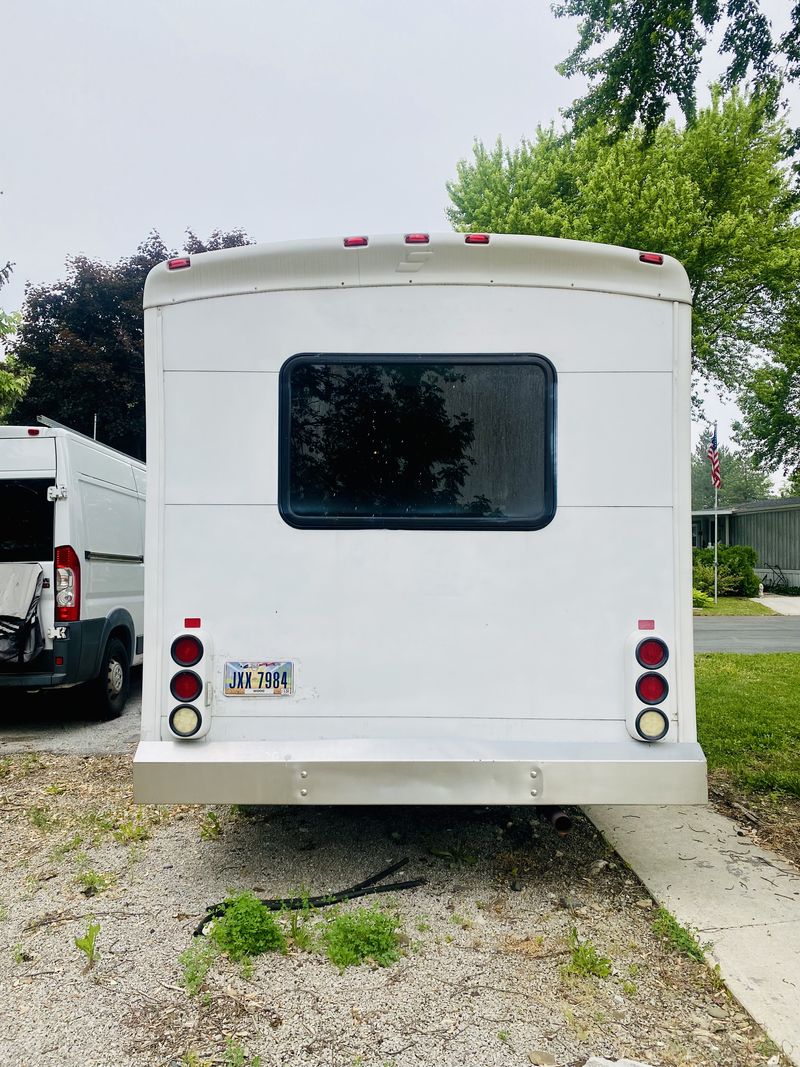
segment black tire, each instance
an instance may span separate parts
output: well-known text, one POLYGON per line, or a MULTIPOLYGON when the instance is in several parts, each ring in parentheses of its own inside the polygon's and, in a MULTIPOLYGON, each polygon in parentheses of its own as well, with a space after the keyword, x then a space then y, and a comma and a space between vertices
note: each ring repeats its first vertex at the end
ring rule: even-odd
POLYGON ((90 685, 92 703, 99 718, 103 720, 116 719, 122 714, 130 693, 130 660, 126 647, 118 638, 110 638, 104 651, 99 674, 90 685))

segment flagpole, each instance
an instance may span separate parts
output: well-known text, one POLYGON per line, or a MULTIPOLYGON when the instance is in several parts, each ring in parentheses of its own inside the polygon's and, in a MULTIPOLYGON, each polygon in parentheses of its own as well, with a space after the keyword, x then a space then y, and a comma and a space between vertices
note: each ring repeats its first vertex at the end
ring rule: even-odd
POLYGON ((714 498, 714 517, 715 531, 714 554, 714 602, 717 603, 718 599, 718 489, 715 485, 714 498))
MULTIPOLYGON (((718 601, 718 486, 715 479, 714 494, 714 599, 715 605, 718 601)), ((717 424, 715 421, 714 435, 715 442, 717 438, 717 424)))

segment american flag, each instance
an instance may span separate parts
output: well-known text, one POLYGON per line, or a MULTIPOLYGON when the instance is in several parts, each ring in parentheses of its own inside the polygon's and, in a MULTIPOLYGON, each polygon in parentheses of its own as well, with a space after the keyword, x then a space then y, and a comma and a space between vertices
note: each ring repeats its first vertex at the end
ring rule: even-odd
POLYGON ((721 486, 720 467, 717 437, 717 429, 715 425, 713 434, 708 445, 707 454, 711 463, 711 478, 713 486, 718 490, 721 486))

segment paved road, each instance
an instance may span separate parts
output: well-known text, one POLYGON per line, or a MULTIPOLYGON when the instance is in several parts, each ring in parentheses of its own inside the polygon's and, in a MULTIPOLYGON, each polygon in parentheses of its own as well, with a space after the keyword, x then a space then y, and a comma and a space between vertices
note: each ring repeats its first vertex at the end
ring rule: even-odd
POLYGON ((87 712, 85 697, 81 687, 63 691, 45 692, 29 695, 7 689, 0 689, 0 756, 10 753, 32 751, 94 755, 129 753, 133 751, 138 740, 141 711, 141 668, 132 670, 132 692, 123 715, 117 720, 99 722, 87 712))
POLYGON ((694 618, 695 652, 727 652, 750 653, 779 652, 800 652, 800 616, 792 617, 769 616, 735 617, 698 616, 694 618))

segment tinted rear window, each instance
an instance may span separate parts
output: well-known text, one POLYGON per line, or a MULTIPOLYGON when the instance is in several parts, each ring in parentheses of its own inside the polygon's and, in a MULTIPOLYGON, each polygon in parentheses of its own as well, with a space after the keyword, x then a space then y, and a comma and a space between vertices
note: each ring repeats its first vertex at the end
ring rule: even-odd
POLYGON ((317 354, 292 357, 281 371, 281 461, 279 499, 283 517, 295 526, 472 527, 536 529, 551 520, 555 505, 555 373, 550 363, 539 355, 463 356, 354 356, 317 354))
POLYGON ((55 483, 50 479, 28 479, 10 480, 0 480, 0 562, 41 562, 54 559, 54 504, 47 500, 47 488, 55 483))

